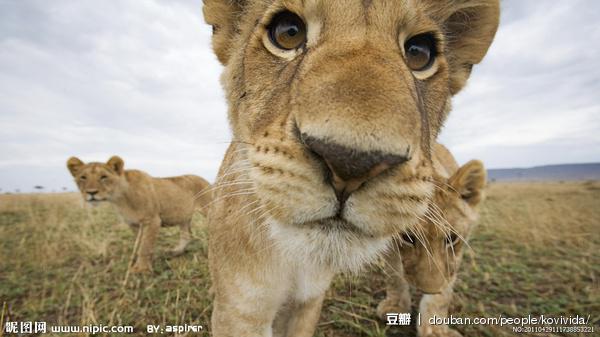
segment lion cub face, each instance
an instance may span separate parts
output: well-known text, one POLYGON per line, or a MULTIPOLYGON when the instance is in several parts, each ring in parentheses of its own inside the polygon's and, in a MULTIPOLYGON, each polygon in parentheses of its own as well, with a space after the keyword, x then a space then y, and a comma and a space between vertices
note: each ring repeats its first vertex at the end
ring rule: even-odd
POLYGON ((98 163, 94 162, 86 164, 76 157, 71 157, 67 162, 67 166, 75 181, 85 201, 91 204, 95 204, 104 201, 110 201, 120 193, 125 183, 125 179, 123 175, 123 170, 124 162, 119 156, 114 156, 109 159, 107 163, 98 163))
POLYGON ((415 230, 413 234, 403 234, 400 250, 406 278, 411 284, 426 293, 438 293, 447 287, 449 282, 453 280, 460 264, 464 246, 477 219, 477 207, 483 199, 483 191, 486 181, 486 172, 481 162, 473 160, 461 167, 448 181, 447 185, 442 189, 437 191, 433 201, 437 210, 431 213, 440 215, 437 217, 430 217, 431 220, 422 223, 422 231, 415 230))
POLYGON ((403 230, 425 214, 432 193, 430 147, 450 109, 450 98, 464 85, 472 66, 482 59, 494 35, 498 21, 498 1, 443 1, 443 6, 437 1, 360 1, 292 0, 256 1, 204 0, 204 16, 214 29, 213 46, 220 61, 226 65, 223 80, 230 106, 229 115, 235 143, 240 147, 233 160, 238 166, 226 173, 238 172, 240 184, 247 183, 244 192, 256 195, 272 222, 284 227, 311 228, 325 232, 348 231, 359 237, 385 237, 403 230))

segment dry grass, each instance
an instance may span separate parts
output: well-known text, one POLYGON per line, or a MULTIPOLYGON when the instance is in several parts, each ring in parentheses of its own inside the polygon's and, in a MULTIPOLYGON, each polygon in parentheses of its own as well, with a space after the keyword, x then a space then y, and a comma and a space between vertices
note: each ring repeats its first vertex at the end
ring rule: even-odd
MULTIPOLYGON (((208 324, 211 310, 206 254, 206 236, 201 215, 195 219, 194 233, 196 240, 191 244, 189 254, 169 259, 164 252, 177 242, 177 229, 162 230, 166 237, 160 239, 154 275, 143 277, 134 276, 123 282, 135 237, 109 207, 84 208, 77 194, 54 194, 50 195, 0 195, 0 305, 5 301, 9 320, 47 321, 51 324, 128 324, 136 326, 138 335, 144 335, 146 324, 208 324)), ((591 315, 597 330, 600 317, 600 202, 600 182, 573 182, 569 183, 503 183, 490 186, 479 226, 471 242, 473 250, 467 252, 456 292, 457 299, 452 314, 465 317, 525 316, 529 314, 562 315, 591 315)), ((414 333, 414 327, 401 329, 387 327, 375 317, 375 306, 384 296, 383 273, 375 266, 359 276, 342 275, 336 279, 324 306, 317 336, 408 336, 414 333)), ((510 327, 458 326, 459 330, 469 336, 513 336, 510 327)))

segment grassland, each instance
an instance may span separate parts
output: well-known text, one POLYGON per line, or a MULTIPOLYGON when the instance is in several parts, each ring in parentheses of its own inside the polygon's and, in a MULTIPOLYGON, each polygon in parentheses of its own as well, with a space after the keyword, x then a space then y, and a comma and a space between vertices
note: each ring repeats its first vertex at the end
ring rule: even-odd
MULTIPOLYGON (((77 194, 0 195, 0 303, 4 321, 46 321, 50 324, 73 324, 134 325, 139 336, 145 335, 146 324, 208 324, 211 310, 210 289, 206 258, 207 250, 204 220, 200 215, 194 219, 194 241, 185 255, 171 258, 165 252, 177 242, 177 229, 165 229, 159 244, 154 274, 147 276, 126 276, 135 237, 108 205, 95 208, 84 207, 77 194)), ((590 315, 597 332, 600 326, 600 182, 513 183, 491 184, 478 227, 471 242, 472 250, 467 251, 456 289, 456 303, 452 309, 452 315, 466 317, 524 316, 529 314, 562 315, 590 315)), ((375 306, 384 296, 383 274, 377 265, 358 275, 340 275, 329 292, 323 310, 317 334, 322 337, 387 336, 411 336, 415 328, 388 327, 375 316, 375 306)), ((483 326, 456 326, 466 336, 513 336, 511 327, 483 326)))

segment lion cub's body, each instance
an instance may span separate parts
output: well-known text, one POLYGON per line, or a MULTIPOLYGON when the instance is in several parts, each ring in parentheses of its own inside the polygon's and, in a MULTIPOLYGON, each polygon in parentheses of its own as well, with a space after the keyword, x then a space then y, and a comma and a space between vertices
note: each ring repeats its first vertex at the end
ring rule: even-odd
POLYGON ((191 239, 191 220, 195 209, 209 203, 209 194, 201 192, 211 185, 201 177, 191 175, 163 178, 155 178, 142 171, 136 170, 123 170, 123 162, 119 157, 114 157, 107 163, 91 163, 85 164, 76 158, 69 159, 68 167, 75 179, 80 190, 86 201, 93 204, 97 202, 110 202, 117 210, 123 219, 132 229, 136 233, 141 230, 140 243, 136 261, 132 269, 133 273, 151 271, 151 261, 154 244, 161 226, 179 226, 181 231, 179 244, 173 249, 174 254, 181 254, 191 239))
POLYGON ((473 160, 459 168, 455 160, 448 150, 440 144, 436 144, 434 155, 434 165, 440 185, 434 197, 430 215, 421 223, 420 230, 413 230, 414 235, 405 236, 396 242, 394 249, 386 254, 387 293, 385 299, 378 305, 377 312, 380 317, 385 318, 386 313, 411 312, 410 286, 416 287, 424 293, 419 306, 421 317, 421 324, 417 327, 418 337, 451 337, 462 336, 458 332, 445 325, 432 325, 428 321, 435 316, 441 318, 446 317, 453 297, 453 288, 462 259, 463 249, 478 218, 478 207, 483 198, 483 189, 486 183, 486 173, 481 162, 473 160))
POLYGON ((435 188, 432 181, 431 148, 451 107, 451 97, 465 85, 473 66, 482 60, 494 36, 498 24, 499 0, 428 0, 418 1, 396 0, 359 1, 349 0, 205 0, 203 10, 206 21, 213 26, 213 49, 225 68, 222 79, 229 106, 228 115, 233 138, 221 166, 208 212, 209 244, 209 262, 214 292, 211 332, 214 337, 308 337, 313 335, 326 289, 335 273, 354 271, 377 259, 394 237, 415 225, 427 210, 435 188), (415 66, 411 60, 416 53, 426 58, 427 64, 415 66), (289 48, 280 42, 300 41, 289 48))
POLYGON ((200 177, 192 175, 159 178, 153 177, 142 171, 136 170, 125 170, 124 175, 127 182, 127 187, 120 195, 110 200, 128 225, 137 226, 146 218, 150 216, 159 216, 163 227, 178 226, 190 221, 191 217, 198 205, 201 209, 203 203, 209 200, 194 200, 196 195, 209 186, 208 182, 200 177))

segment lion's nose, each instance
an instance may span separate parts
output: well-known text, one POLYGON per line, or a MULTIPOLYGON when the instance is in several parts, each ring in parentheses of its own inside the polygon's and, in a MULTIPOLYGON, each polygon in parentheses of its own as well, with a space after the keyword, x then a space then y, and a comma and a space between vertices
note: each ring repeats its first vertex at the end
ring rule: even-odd
POLYGON ((343 204, 350 194, 360 188, 366 181, 379 175, 385 171, 401 164, 409 160, 408 153, 404 155, 391 154, 380 151, 369 151, 367 152, 354 149, 329 141, 313 137, 303 133, 301 137, 304 144, 324 161, 330 173, 331 181, 339 201, 343 204))
POLYGON ((96 189, 92 190, 86 190, 86 193, 90 195, 91 196, 93 196, 97 194, 98 192, 98 190, 96 189))

